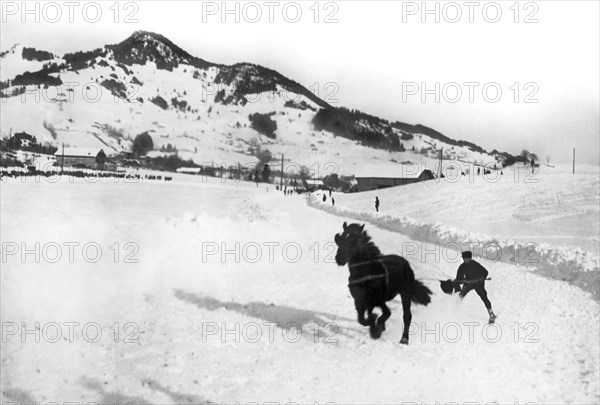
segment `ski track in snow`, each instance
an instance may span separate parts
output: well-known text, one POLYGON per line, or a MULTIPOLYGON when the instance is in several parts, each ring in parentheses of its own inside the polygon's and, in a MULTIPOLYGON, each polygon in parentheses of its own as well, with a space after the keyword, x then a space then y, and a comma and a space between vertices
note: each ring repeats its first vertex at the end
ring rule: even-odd
MULTIPOLYGON (((333 262, 333 236, 342 230, 342 222, 352 218, 335 216, 306 205, 303 196, 283 196, 270 186, 241 183, 223 183, 211 178, 207 183, 177 174, 173 183, 147 182, 125 184, 104 180, 95 183, 62 181, 56 184, 13 181, 2 182, 2 240, 32 243, 97 242, 104 252, 98 263, 87 263, 77 254, 72 264, 64 256, 57 264, 9 257, 2 267, 2 322, 25 322, 30 330, 35 322, 95 322, 102 326, 102 337, 97 343, 87 343, 76 328, 75 342, 36 343, 31 336, 9 336, 3 345, 2 370, 2 401, 127 403, 282 402, 313 403, 492 402, 503 403, 588 404, 599 403, 599 304, 581 289, 560 281, 542 277, 505 262, 485 264, 493 280, 486 287, 498 317, 496 326, 488 327, 485 307, 473 292, 460 303, 456 296, 445 296, 432 278, 454 275, 459 262, 409 259, 416 274, 435 292, 429 307, 413 305, 413 324, 409 346, 398 345, 403 325, 401 306, 397 300, 391 302, 392 315, 382 339, 374 342, 357 322, 347 284, 348 269, 333 262), (136 242, 138 263, 115 262, 110 245, 136 242), (127 321, 138 325, 138 343, 125 343, 127 321), (284 326, 297 325, 302 330, 296 343, 293 334, 284 335, 284 326), (204 255, 208 246, 229 249, 229 255, 204 255), (121 334, 115 344, 112 326, 119 321, 121 334), (271 258, 266 244, 278 243, 271 258), (205 333, 214 324, 219 328, 216 334, 205 333), (41 200, 53 210, 39 210, 41 200), (263 254, 254 262, 257 244, 263 254), (235 255, 235 242, 240 242, 240 253, 235 255), (284 256, 283 245, 294 247, 284 256), (222 325, 234 332, 225 335, 222 325)), ((383 253, 399 253, 398 247, 416 240, 367 223, 366 229, 383 253)))

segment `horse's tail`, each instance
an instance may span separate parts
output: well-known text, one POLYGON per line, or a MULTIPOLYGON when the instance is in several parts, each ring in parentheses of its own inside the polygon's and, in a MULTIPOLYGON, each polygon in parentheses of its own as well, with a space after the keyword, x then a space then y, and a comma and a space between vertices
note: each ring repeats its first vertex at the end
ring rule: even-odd
POLYGON ((411 297, 412 302, 423 305, 428 305, 431 301, 431 297, 432 291, 419 280, 415 279, 413 283, 411 297))

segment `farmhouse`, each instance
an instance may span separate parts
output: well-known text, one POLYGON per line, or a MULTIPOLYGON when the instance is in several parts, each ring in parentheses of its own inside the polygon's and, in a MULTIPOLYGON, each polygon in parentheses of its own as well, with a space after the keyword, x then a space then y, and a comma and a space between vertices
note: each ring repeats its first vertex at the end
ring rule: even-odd
POLYGON ((37 140, 35 136, 28 134, 25 132, 20 132, 15 134, 9 139, 8 143, 9 147, 17 148, 34 146, 37 144, 37 140))
POLYGON ((358 191, 366 191, 391 187, 403 185, 423 181, 430 180, 435 178, 432 172, 424 167, 414 164, 410 165, 398 164, 382 164, 380 165, 366 165, 359 169, 355 176, 357 183, 358 191))
POLYGON ((106 155, 102 149, 65 148, 60 148, 55 154, 58 166, 65 166, 84 167, 96 169, 103 169, 106 161, 106 155))

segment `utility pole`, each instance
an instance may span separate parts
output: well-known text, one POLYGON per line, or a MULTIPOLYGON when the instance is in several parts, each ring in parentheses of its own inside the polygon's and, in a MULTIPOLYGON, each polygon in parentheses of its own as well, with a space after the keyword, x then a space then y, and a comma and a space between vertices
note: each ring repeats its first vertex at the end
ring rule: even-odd
POLYGON ((438 179, 440 179, 441 178, 443 157, 443 146, 440 151, 439 171, 438 175, 438 179))
POLYGON ((61 173, 64 172, 64 143, 62 143, 62 151, 61 168, 61 173))
POLYGON ((573 166, 572 171, 574 175, 575 173, 575 148, 573 148, 573 166))
POLYGON ((280 186, 280 190, 284 189, 283 188, 283 184, 284 170, 284 156, 282 153, 281 168, 280 186))

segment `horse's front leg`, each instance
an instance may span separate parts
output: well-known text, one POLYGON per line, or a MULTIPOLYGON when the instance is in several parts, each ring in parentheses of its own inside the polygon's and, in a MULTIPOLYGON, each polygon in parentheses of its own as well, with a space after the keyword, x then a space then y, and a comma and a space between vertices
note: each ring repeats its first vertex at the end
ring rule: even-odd
POLYGON ((369 326, 374 326, 376 325, 377 315, 373 313, 374 306, 369 306, 368 310, 367 310, 369 326))
POLYGON ((374 315, 370 312, 369 319, 365 319, 365 312, 367 312, 367 308, 366 306, 361 304, 357 304, 356 307, 358 318, 358 323, 363 326, 370 326, 372 323, 372 319, 370 318, 374 315))
POLYGON ((380 338, 383 331, 383 330, 379 325, 377 315, 373 314, 372 312, 374 308, 374 306, 370 306, 368 311, 370 324, 369 323, 370 330, 370 334, 371 338, 375 339, 379 339, 380 338))
POLYGON ((377 320, 377 326, 379 329, 380 327, 382 332, 386 330, 385 323, 389 318, 391 315, 391 311, 385 302, 381 304, 382 314, 377 320))

